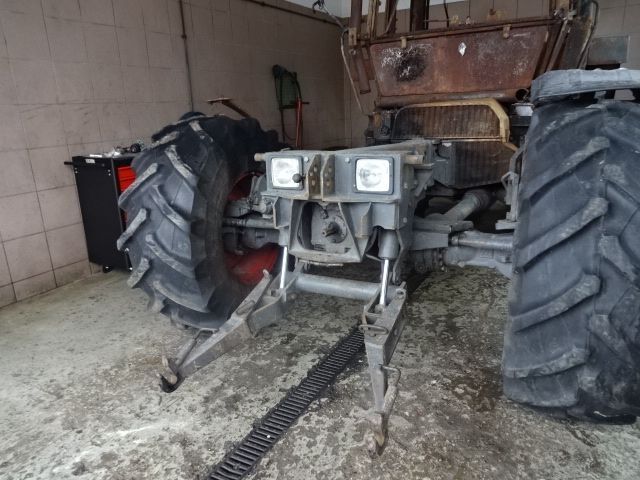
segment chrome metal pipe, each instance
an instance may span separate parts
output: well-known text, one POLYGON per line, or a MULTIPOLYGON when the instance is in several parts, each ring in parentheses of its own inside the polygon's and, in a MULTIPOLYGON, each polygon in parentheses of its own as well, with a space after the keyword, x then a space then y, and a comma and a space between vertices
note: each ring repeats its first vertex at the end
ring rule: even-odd
POLYGON ((282 257, 280 277, 279 286, 280 289, 284 289, 285 285, 288 268, 288 245, 283 247, 282 257))
POLYGON ((382 272, 382 276, 380 296, 379 304, 386 307, 386 297, 388 285, 389 277, 389 270, 390 260, 387 258, 383 259, 382 272))
MULTIPOLYGON (((380 287, 379 283, 369 282, 302 273, 297 273, 295 281, 294 288, 296 291, 312 293, 363 301, 369 301, 372 297, 376 296, 380 287)), ((387 299, 396 295, 397 287, 391 286, 387 291, 387 299)))

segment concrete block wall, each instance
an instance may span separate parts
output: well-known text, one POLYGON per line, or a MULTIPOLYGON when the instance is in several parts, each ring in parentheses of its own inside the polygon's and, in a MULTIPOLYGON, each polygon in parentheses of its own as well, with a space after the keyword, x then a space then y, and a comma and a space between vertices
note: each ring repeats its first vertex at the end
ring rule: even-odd
MULTIPOLYGON (((175 120, 188 109, 188 86, 178 0, 0 0, 0 307, 84 277, 99 268, 89 265, 73 173, 63 162, 74 155, 110 150, 115 145, 127 145, 139 138, 146 139, 162 126, 175 120)), ((299 73, 304 95, 311 103, 304 113, 308 145, 344 144, 343 72, 338 55, 336 26, 236 0, 186 0, 185 11, 196 108, 207 113, 213 113, 203 100, 219 96, 232 97, 270 129, 280 126, 270 68, 275 62, 299 73)), ((291 132, 293 116, 288 115, 288 125, 291 132)))
MULTIPOLYGON (((629 62, 622 66, 628 68, 640 68, 640 0, 598 0, 601 9, 595 36, 630 35, 629 56, 629 62)), ((489 10, 493 7, 504 18, 522 18, 541 15, 548 12, 549 4, 548 0, 472 0, 468 1, 449 2, 448 7, 450 18, 457 14, 462 22, 469 15, 474 22, 484 21, 487 17, 489 10)), ((350 140, 350 144, 354 146, 360 146, 364 144, 363 132, 367 126, 367 118, 360 114, 348 81, 345 79, 346 135, 350 140)), ((445 19, 443 5, 433 5, 430 10, 430 19, 445 19)), ((406 31, 408 27, 408 10, 401 10, 398 17, 398 28, 406 31)), ((367 109, 371 109, 373 105, 373 96, 369 95, 363 99, 367 109)))

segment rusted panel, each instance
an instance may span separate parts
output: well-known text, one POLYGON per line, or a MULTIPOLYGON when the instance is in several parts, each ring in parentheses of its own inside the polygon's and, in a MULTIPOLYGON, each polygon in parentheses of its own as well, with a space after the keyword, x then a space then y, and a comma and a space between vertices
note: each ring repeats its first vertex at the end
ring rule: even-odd
POLYGON ((495 98, 512 98, 517 90, 529 88, 539 62, 546 46, 550 24, 541 22, 537 24, 510 24, 506 31, 501 24, 490 30, 461 29, 457 32, 440 35, 407 39, 406 48, 402 48, 402 39, 371 44, 369 50, 380 97, 420 97, 425 100, 447 96, 482 93, 495 98))
POLYGON ((367 70, 363 57, 365 51, 361 49, 355 51, 352 60, 356 73, 355 77, 357 78, 359 91, 362 95, 371 91, 369 80, 369 76, 367 70))

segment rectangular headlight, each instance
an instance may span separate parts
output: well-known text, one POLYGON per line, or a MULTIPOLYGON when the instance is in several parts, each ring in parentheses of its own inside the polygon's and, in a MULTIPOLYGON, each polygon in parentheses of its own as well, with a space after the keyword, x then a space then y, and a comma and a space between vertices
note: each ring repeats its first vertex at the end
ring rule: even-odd
POLYGON ((387 159, 365 159, 361 158, 356 160, 356 187, 357 191, 379 193, 391 193, 392 177, 391 160, 387 159))
POLYGON ((302 186, 301 178, 302 172, 302 165, 301 158, 297 157, 273 157, 271 160, 271 182, 274 188, 279 188, 300 189, 302 186))

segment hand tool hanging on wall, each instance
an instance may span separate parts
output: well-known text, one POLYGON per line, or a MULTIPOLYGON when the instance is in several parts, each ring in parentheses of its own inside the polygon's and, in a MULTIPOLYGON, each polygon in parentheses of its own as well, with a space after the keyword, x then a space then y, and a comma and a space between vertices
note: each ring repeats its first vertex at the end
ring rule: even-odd
POLYGON ((250 114, 240 107, 236 105, 232 99, 227 97, 219 97, 219 98, 207 100, 208 105, 220 104, 229 108, 237 113, 244 118, 253 118, 250 114))
POLYGON ((295 141, 295 148, 299 149, 303 147, 303 105, 310 104, 302 100, 301 88, 298 80, 296 72, 291 72, 279 65, 274 65, 272 68, 275 83, 276 93, 281 119, 282 140, 285 144, 288 141, 295 141), (288 109, 295 109, 296 125, 295 137, 293 138, 287 135, 285 127, 284 111, 288 109))

